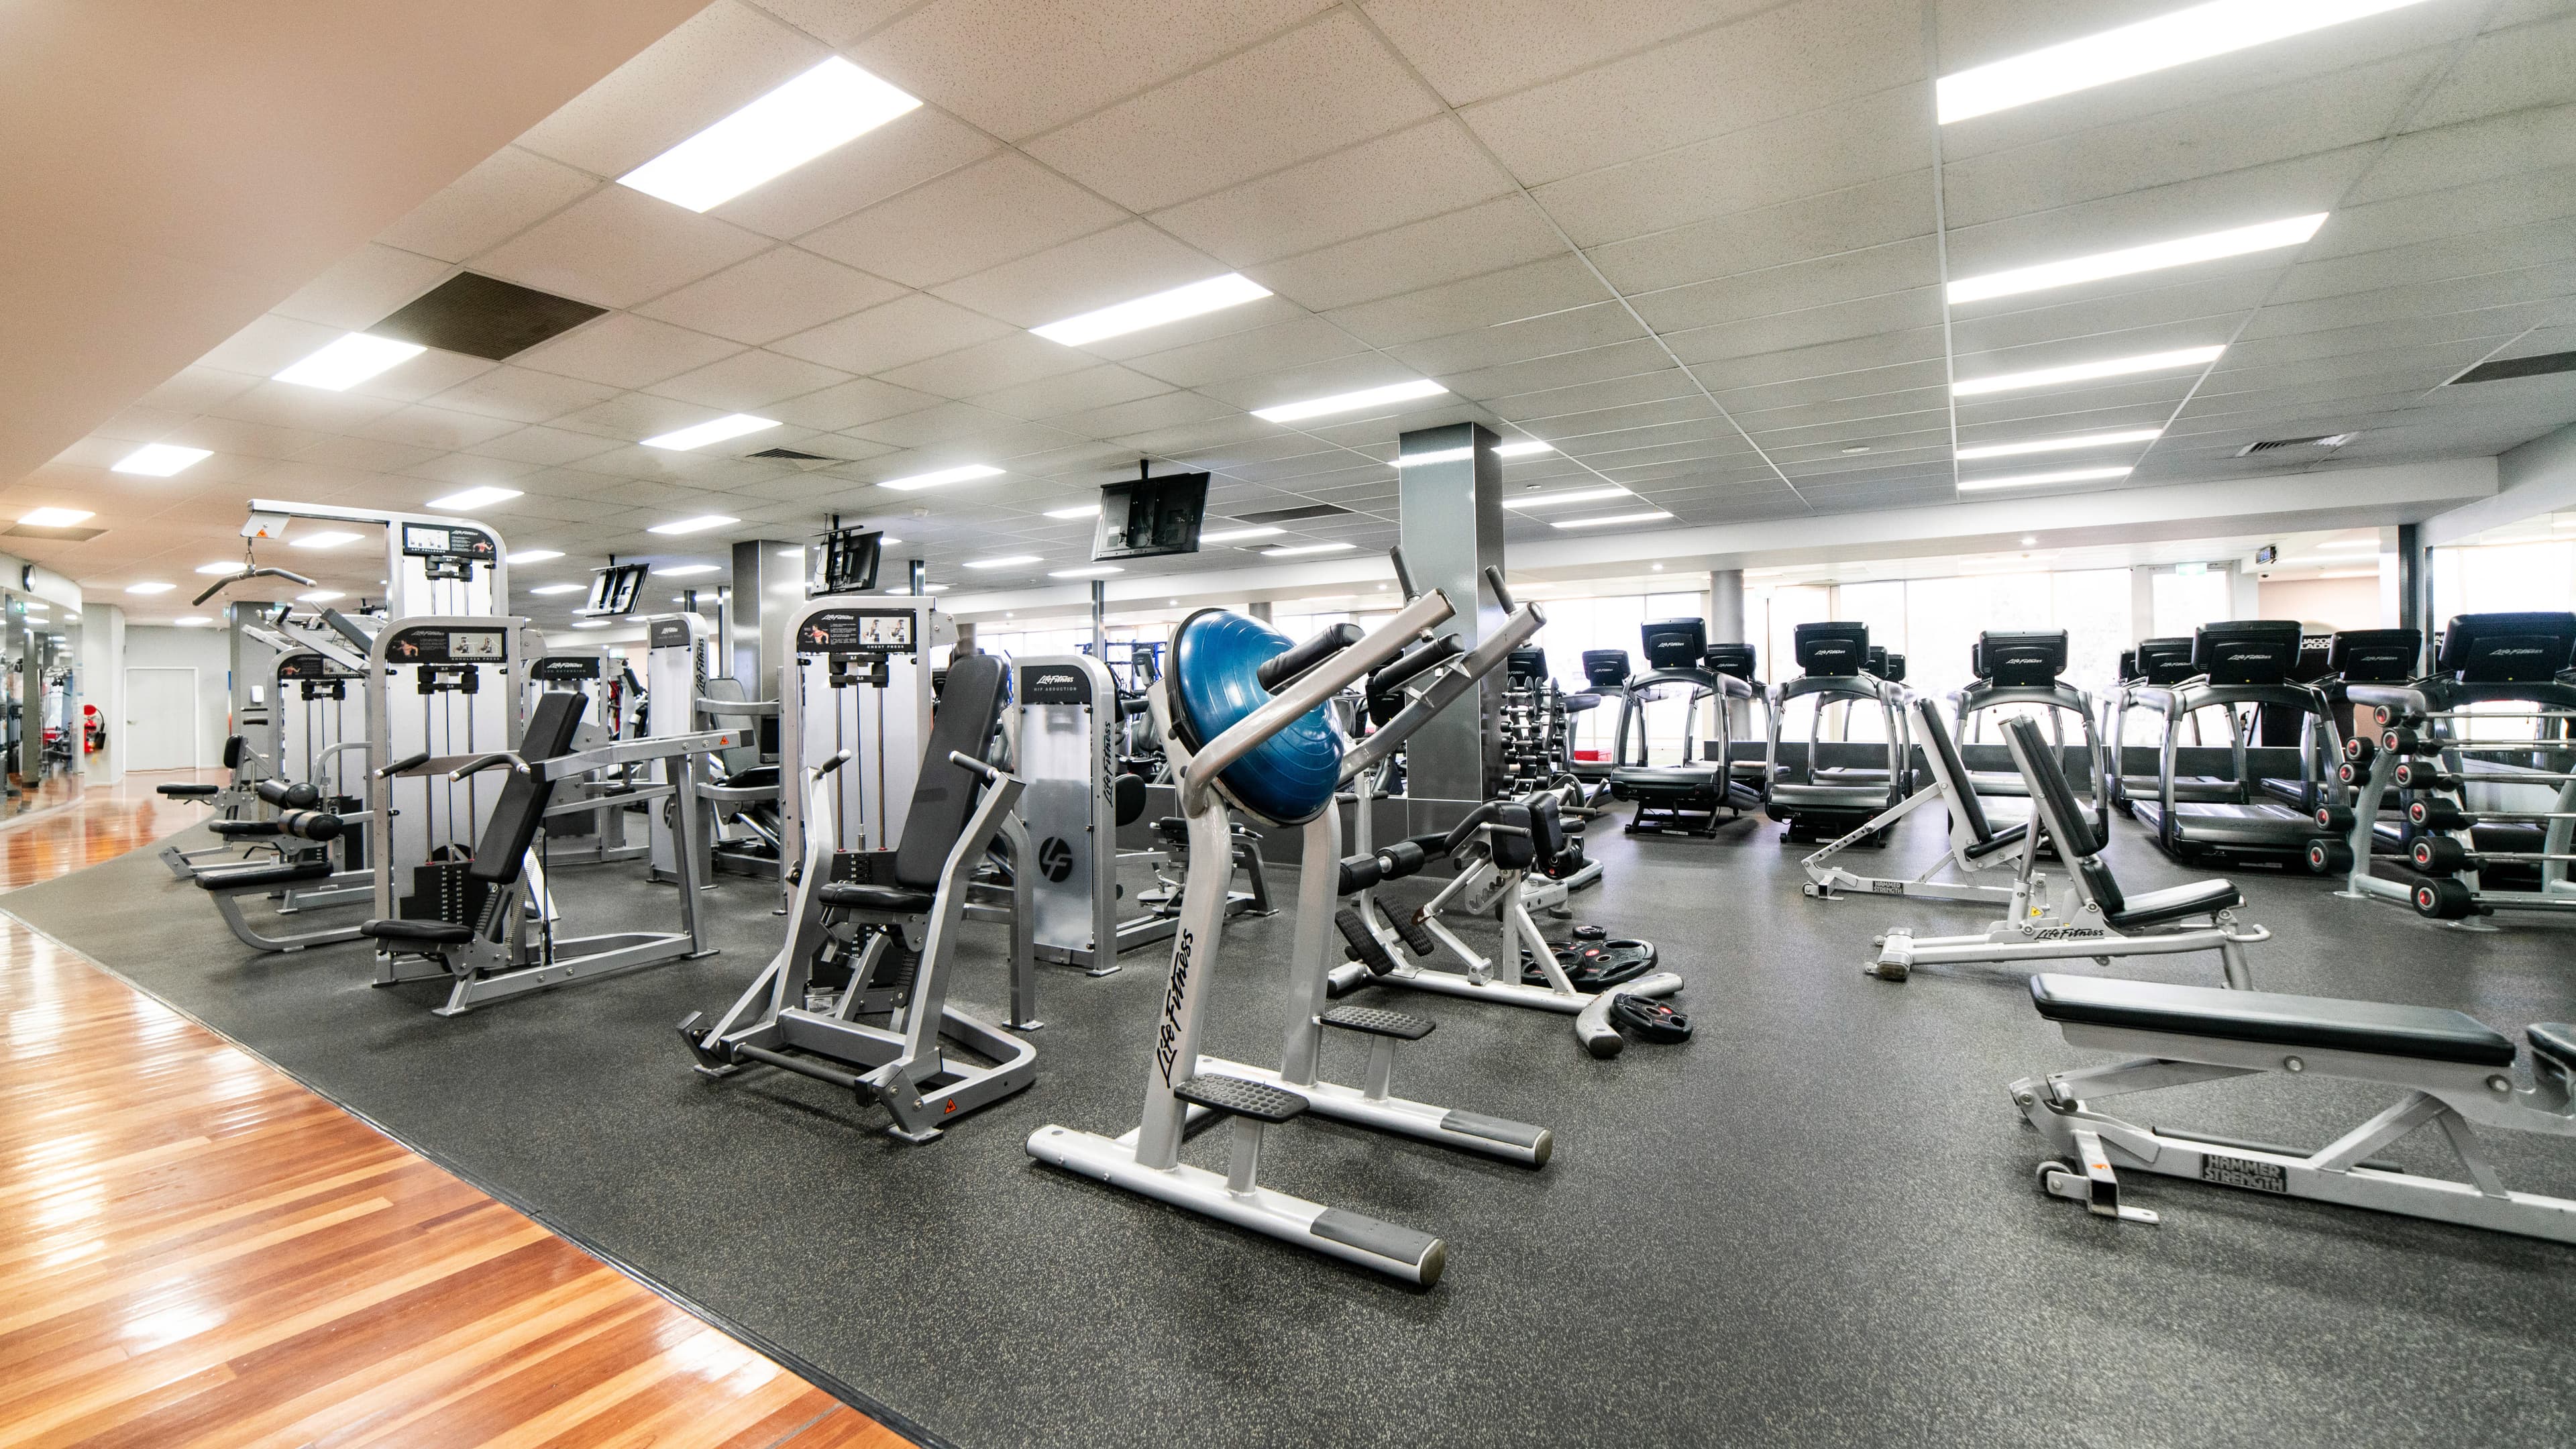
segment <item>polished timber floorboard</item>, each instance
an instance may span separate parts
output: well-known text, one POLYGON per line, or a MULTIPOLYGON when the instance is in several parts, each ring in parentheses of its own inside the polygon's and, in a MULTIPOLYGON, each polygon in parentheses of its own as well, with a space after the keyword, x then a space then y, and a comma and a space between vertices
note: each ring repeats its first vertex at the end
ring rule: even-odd
MULTIPOLYGON (((0 918, 0 1447, 344 1446, 695 1449, 891 1449, 905 1440, 11 917, 0 918)), ((156 840, 208 813, 155 797, 149 786, 167 774, 92 793, 78 806, 0 828, 0 890, 36 884, 156 840)))

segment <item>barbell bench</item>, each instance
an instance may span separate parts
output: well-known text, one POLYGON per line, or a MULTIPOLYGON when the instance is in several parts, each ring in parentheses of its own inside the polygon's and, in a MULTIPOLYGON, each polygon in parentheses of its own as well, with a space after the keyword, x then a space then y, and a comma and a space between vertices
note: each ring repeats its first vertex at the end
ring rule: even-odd
POLYGON ((2075 1046, 2131 1053, 2130 1060, 2014 1081, 2009 1090, 2026 1120, 2073 1160, 2041 1163, 2038 1183, 2047 1194, 2083 1202, 2094 1215, 2152 1225, 2160 1215, 2120 1201, 2118 1169, 2131 1168, 2258 1192, 2337 1203, 2576 1244, 2576 1201, 2510 1190, 2473 1130, 2479 1126, 2562 1137, 2576 1136, 2569 1084, 2576 1079, 2576 1025, 2542 1022, 2526 1027, 2533 1086, 2516 1084, 2514 1041, 2461 1012, 2435 1008, 2042 973, 2029 980, 2033 1006, 2075 1046), (2111 1115, 2098 1104, 2112 1096, 2271 1073, 2337 1079, 2399 1089, 2404 1095, 2393 1105, 2314 1152, 2145 1126, 2111 1115), (2464 1180, 2404 1171, 2372 1157, 2427 1127, 2437 1129, 2466 1175, 2464 1180))

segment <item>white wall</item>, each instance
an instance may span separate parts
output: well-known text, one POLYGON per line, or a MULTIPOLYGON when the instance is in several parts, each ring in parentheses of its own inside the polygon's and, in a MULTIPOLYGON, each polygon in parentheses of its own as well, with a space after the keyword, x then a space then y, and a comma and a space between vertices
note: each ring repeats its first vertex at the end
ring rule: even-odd
POLYGON ((2360 578, 2262 581, 2259 617, 2267 619, 2296 619, 2310 625, 2323 625, 2336 630, 2381 628, 2381 606, 2379 580, 2375 576, 2360 578))
MULTIPOLYGON (((195 667, 198 671, 199 762, 209 769, 220 763, 223 742, 228 731, 228 635, 220 629, 137 625, 126 627, 124 667, 195 667)), ((123 729, 122 710, 109 717, 111 734, 123 729)))
POLYGON ((124 662, 126 623, 120 606, 93 603, 82 610, 80 651, 76 673, 82 702, 96 707, 106 724, 106 743, 100 751, 86 756, 85 767, 88 785, 99 786, 116 784, 123 776, 124 662))

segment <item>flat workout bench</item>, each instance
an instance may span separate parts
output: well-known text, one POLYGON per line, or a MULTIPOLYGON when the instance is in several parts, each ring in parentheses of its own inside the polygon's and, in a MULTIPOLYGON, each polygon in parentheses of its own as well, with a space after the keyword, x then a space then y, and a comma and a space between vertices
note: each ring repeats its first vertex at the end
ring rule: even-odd
POLYGON ((2039 1185, 2050 1195, 2084 1201, 2095 1215, 2154 1224, 2158 1214, 2120 1203, 2116 1169, 2128 1167, 2261 1192, 2316 1199, 2576 1244, 2576 1201, 2508 1190, 2473 1126, 2576 1137, 2570 1082, 2576 1080, 2576 1027, 2554 1022, 2528 1026, 2533 1086, 2520 1088, 2511 1073, 2519 1053, 2510 1039, 2463 1013, 2444 1009, 2042 973, 2030 979, 2033 1004, 2073 1045, 2139 1053, 2133 1060, 2016 1081, 2009 1090, 2027 1120, 2078 1163, 2043 1162, 2039 1185), (2403 1090, 2396 1104, 2312 1153, 2136 1125, 2098 1109, 2107 1096, 2270 1073, 2364 1081, 2403 1090), (2465 1180, 2399 1171, 2369 1159, 2424 1127, 2437 1127, 2466 1174, 2465 1180))

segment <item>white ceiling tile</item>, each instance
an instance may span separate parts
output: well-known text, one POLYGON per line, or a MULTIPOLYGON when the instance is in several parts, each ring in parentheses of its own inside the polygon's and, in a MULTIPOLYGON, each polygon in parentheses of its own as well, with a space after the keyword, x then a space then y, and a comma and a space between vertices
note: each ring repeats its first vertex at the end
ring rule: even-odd
POLYGON ((1700 389, 1685 370, 1667 366, 1660 371, 1487 399, 1495 411, 1545 437, 1561 415, 1588 413, 1608 408, 1700 397, 1700 389))
POLYGON ((467 452, 550 467, 556 467, 605 454, 618 446, 616 440, 586 433, 541 426, 531 426, 472 445, 467 452))
POLYGON ((135 405, 184 414, 190 414, 206 410, 255 386, 259 378, 246 373, 192 364, 137 400, 135 405))
POLYGON ((614 313, 517 355, 514 362, 524 367, 621 388, 639 388, 743 350, 732 342, 628 314, 614 313))
POLYGON ((443 280, 453 271, 450 263, 371 242, 294 293, 273 309, 279 315, 351 331, 363 331, 443 280))
POLYGON ((1906 86, 1538 187, 1535 196, 1580 245, 1591 246, 1833 191, 1892 176, 1928 174, 1932 159, 1929 86, 1906 86))
POLYGON ((348 389, 348 394, 409 402, 421 401, 493 369, 498 364, 479 358, 432 348, 399 365, 348 389))
MULTIPOLYGON (((2330 212, 2381 151, 2377 144, 2364 144, 2123 192, 1973 225, 1954 215, 1947 240, 1951 276, 1966 277, 2317 212, 2330 212)), ((2282 260, 2316 251, 2343 220, 2336 216, 2306 249, 2289 248, 2256 256, 2282 260)))
POLYGON ((801 238, 799 245, 870 272, 921 288, 946 282, 1112 226, 1125 217, 1120 210, 1015 153, 1006 152, 953 171, 801 238))
POLYGON ((2482 180, 2455 187, 2340 209, 2301 254, 2302 259, 2317 260, 2433 241, 2464 232, 2487 230, 2576 215, 2576 166, 2526 171, 2502 180, 2482 180))
MULTIPOLYGON (((1934 301, 1936 323, 1940 272, 1935 241, 1926 236, 1672 289, 1630 296, 1630 303, 1649 326, 1665 333, 1810 308, 1924 293, 1934 301)), ((1913 309, 1900 309, 1894 326, 1924 325, 1913 309)), ((1835 340, 1814 336, 1806 341, 1835 340)))
POLYGON ((1155 214, 1153 220, 1176 235, 1239 268, 1283 258, 1457 210, 1513 190, 1511 180, 1452 118, 1443 116, 1155 214))
POLYGON ((856 374, 872 374, 1005 335, 1011 327, 926 294, 917 293, 778 341, 772 349, 856 374))
POLYGON ((1646 332, 1621 304, 1606 300, 1572 308, 1535 314, 1511 322, 1476 326, 1465 331, 1387 346, 1387 354, 1437 378, 1474 373, 1490 368, 1606 347, 1647 338, 1646 332))
POLYGON ((1374 0, 1368 12, 1399 49, 1452 105, 1461 105, 1625 56, 1706 26, 1725 23, 1763 8, 1772 0, 1374 0))
POLYGON ((706 214, 776 239, 795 238, 993 154, 999 147, 990 137, 943 113, 924 106, 713 209, 706 214))
POLYGON ((481 413, 489 418, 509 418, 515 423, 540 423, 609 399, 617 390, 605 384, 504 363, 429 398, 433 405, 452 408, 458 413, 481 413))
POLYGON ((832 47, 841 48, 914 7, 918 0, 749 0, 756 5, 832 47))
POLYGON ((1127 367, 1177 386, 1189 387, 1364 352, 1366 347, 1323 319, 1303 315, 1294 320, 1129 359, 1127 367))
POLYGON ((347 435, 331 439, 299 452, 294 461, 301 464, 387 474, 404 472, 431 459, 442 456, 443 450, 437 447, 356 435, 347 435))
MULTIPOLYGON (((2016 299, 2019 303, 2045 302, 1998 311, 1992 306, 1952 309, 1952 346, 1963 353, 2114 333, 2143 326, 2208 318, 2216 335, 2233 335, 2244 316, 2262 302, 2281 274, 2279 265, 2266 265, 2235 276, 2214 275, 2106 296, 2082 296, 2093 288, 2075 288, 2016 299)), ((2191 270, 2196 273, 2222 271, 2225 263, 2191 270)))
POLYGON ((1462 115, 1525 184, 1536 186, 1926 79, 1921 8, 1911 0, 1792 0, 1786 4, 1540 85, 1465 108, 1462 115))
POLYGON ((360 437, 413 444, 439 450, 464 449, 517 430, 518 425, 508 420, 421 405, 408 405, 370 421, 353 430, 360 437))
POLYGON ((1932 233, 1934 214, 1931 174, 1927 171, 1882 179, 1785 204, 1703 221, 1592 249, 1592 258, 1614 285, 1636 294, 1848 252, 1932 233))
POLYGON ((871 36, 850 52, 863 66, 1009 141, 1060 126, 1297 24, 1326 7, 1325 0, 1206 0, 1180 7, 1148 0, 1096 0, 1080 5, 1030 5, 1009 0, 932 0, 871 36))
POLYGON ((1142 221, 1133 221, 936 287, 935 294, 982 313, 1025 327, 1034 327, 1226 273, 1225 265, 1168 237, 1142 221))
POLYGON ((2533 168, 2533 157, 2554 158, 2576 154, 2576 104, 2521 112, 2406 134, 2395 139, 2368 175, 2357 185, 2347 203, 2355 205, 2394 197, 2438 191, 2477 181, 2511 179, 2533 168))
POLYGON ((1329 314, 1330 320, 1364 341, 1381 347, 1536 317, 1608 300, 1602 283, 1571 253, 1416 292, 1338 309, 1329 314))
POLYGON ((1219 190, 1429 117, 1439 103, 1350 14, 1339 11, 1027 143, 1028 152, 1134 211, 1151 211, 1219 190))
POLYGON ((2276 299, 2284 303, 2534 268, 2546 268, 2555 274, 2554 264, 2576 260, 2576 229, 2562 218, 2491 230, 2478 231, 2350 256, 2304 261, 2289 269, 2276 299))
POLYGON ((2420 130, 2521 110, 2576 102, 2576 16, 2566 16, 2482 35, 2471 44, 2409 120, 2410 130, 2420 130))
POLYGON ((640 315, 752 345, 760 345, 902 296, 906 288, 791 246, 780 246, 743 261, 637 309, 640 315))
POLYGON ((861 378, 772 405, 765 414, 785 423, 825 431, 837 431, 876 420, 937 406, 941 398, 869 379, 861 378))
POLYGON ((1308 308, 1321 312, 1392 296, 1551 257, 1571 255, 1561 235, 1528 199, 1515 193, 1444 215, 1249 269, 1248 276, 1308 308))
POLYGON ((527 131, 518 145, 607 179, 622 175, 829 57, 830 49, 816 39, 739 0, 717 0, 527 131))
POLYGON ((1723 345, 1731 339, 1725 332, 1696 339, 1688 335, 1667 339, 1684 362, 1715 391, 1725 395, 1736 389, 1765 386, 1847 391, 1859 396, 1888 388, 1871 380, 1888 369, 1942 363, 1947 353, 1942 329, 1936 326, 1784 350, 1780 352, 1733 359, 1696 356, 1702 345, 1723 345))
POLYGON ((254 320, 198 360, 196 367, 205 370, 267 378, 343 336, 345 329, 283 317, 272 312, 254 320))
POLYGON ((1133 439, 1135 435, 1223 420, 1230 426, 1276 430, 1273 424, 1246 418, 1240 411, 1222 402, 1195 393, 1174 391, 1128 402, 1066 414, 1048 420, 1053 426, 1087 437, 1133 439))
POLYGON ((1132 401, 1170 391, 1170 385, 1142 373, 1114 364, 1098 364, 1073 372, 1023 383, 971 397, 976 405, 1017 418, 1043 420, 1067 414, 1132 401))
POLYGON ((208 410, 211 416, 324 433, 343 432, 394 410, 401 404, 393 400, 364 394, 333 392, 269 380, 208 410))
POLYGON ((768 245, 760 236, 622 187, 608 187, 597 192, 474 261, 473 270, 609 308, 629 307, 742 260, 768 245))
MULTIPOLYGON (((1439 373, 1440 379, 1462 396, 1481 401, 1492 401, 1614 380, 1656 376, 1686 392, 1694 389, 1661 346, 1650 339, 1638 339, 1519 360, 1481 369, 1439 373)), ((1409 362, 1419 355, 1411 348, 1398 355, 1409 362)))
POLYGON ((504 148, 426 201, 379 236, 382 244, 449 262, 461 262, 485 252, 587 194, 599 184, 595 177, 514 146, 504 148))
MULTIPOLYGON (((2251 338, 2344 328, 2375 322, 2393 324, 2410 319, 2524 306, 2535 309, 2540 302, 2576 293, 2576 268, 2561 265, 2400 286, 2299 302, 2277 303, 2261 310, 2246 331, 2251 338)), ((2479 331, 2493 330, 2494 324, 2483 319, 2475 325, 2479 331)))
POLYGON ((883 381, 944 397, 961 398, 1081 370, 1094 362, 1085 353, 1024 332, 1013 332, 932 359, 880 372, 883 381))
POLYGON ((899 448, 923 448, 942 443, 961 443, 984 458, 1001 458, 1064 444, 1076 440, 1066 429, 1026 422, 958 402, 927 410, 860 425, 843 432, 899 448))
POLYGON ((655 383, 650 390, 659 395, 737 412, 756 412, 788 399, 855 380, 843 372, 772 352, 753 349, 655 383))

